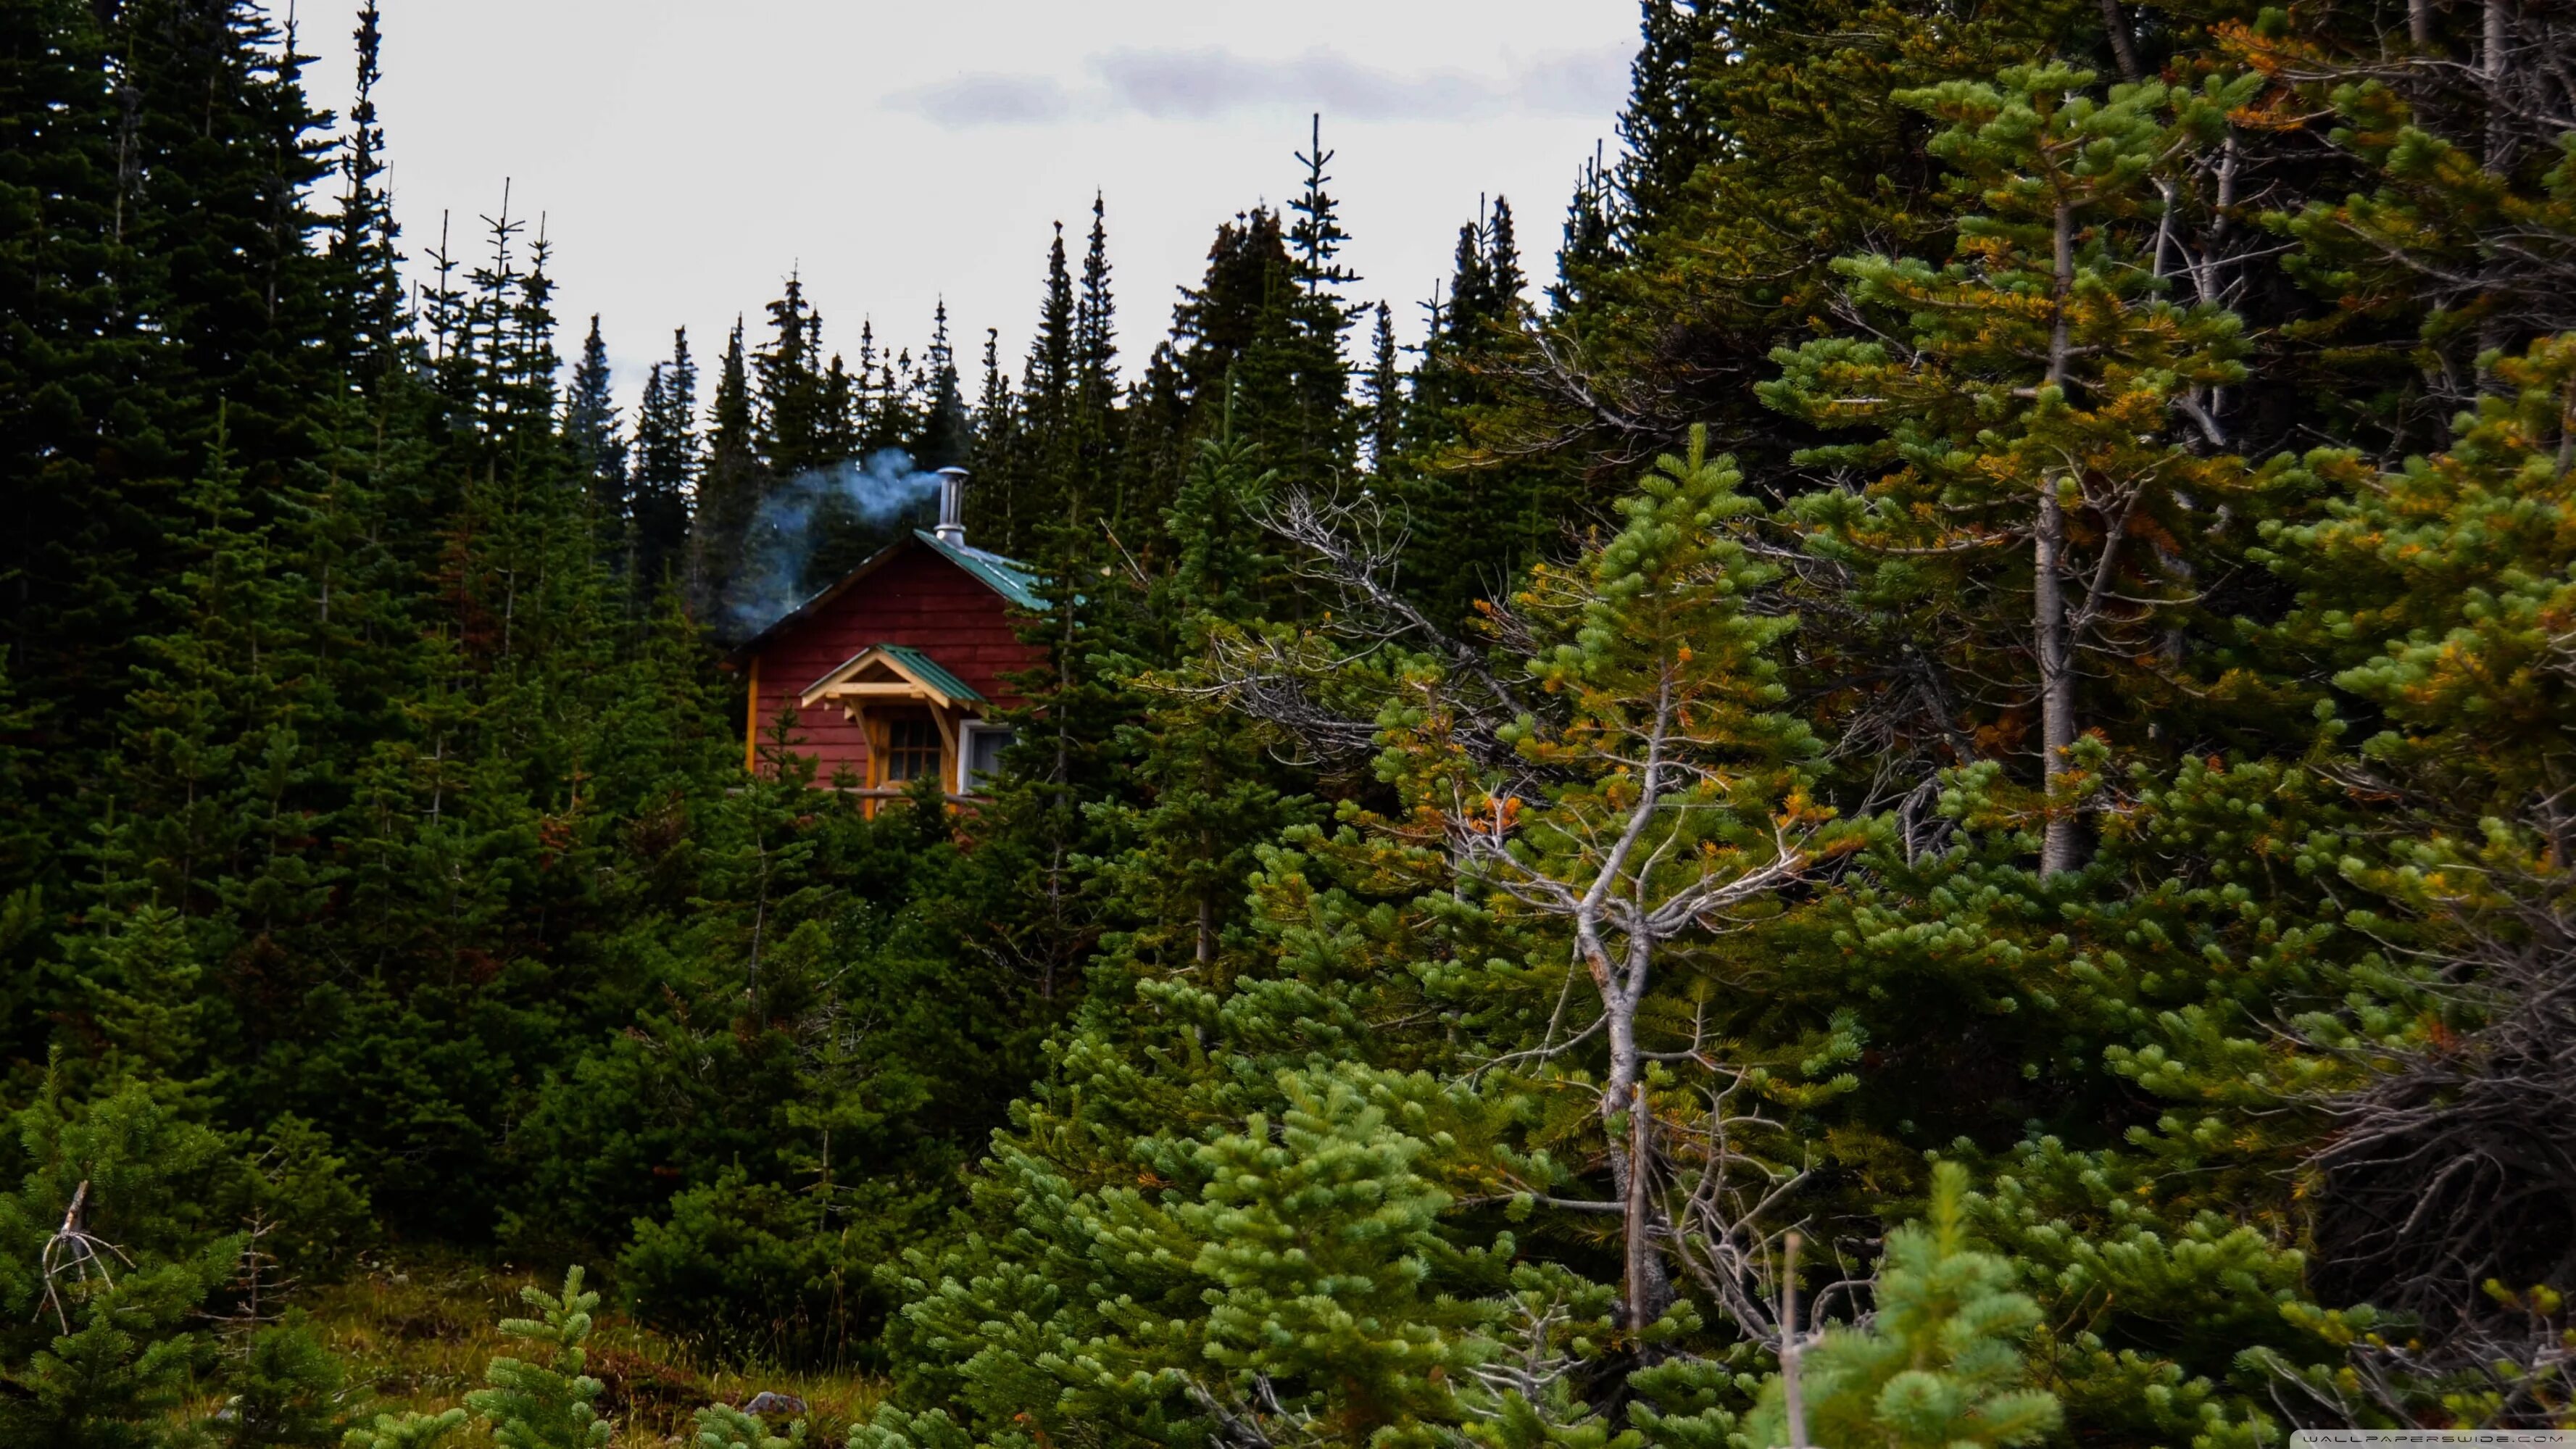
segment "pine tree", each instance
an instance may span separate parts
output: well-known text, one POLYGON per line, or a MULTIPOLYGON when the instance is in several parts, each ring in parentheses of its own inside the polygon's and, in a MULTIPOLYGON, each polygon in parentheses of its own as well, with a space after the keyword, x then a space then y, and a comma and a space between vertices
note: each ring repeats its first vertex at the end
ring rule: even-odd
MULTIPOLYGON (((2248 86, 2196 95, 2155 85, 2115 87, 2106 103, 2085 95, 2092 74, 2058 66, 2007 69, 1995 83, 1954 81, 1903 98, 1951 123, 1932 143, 1986 210, 1962 221, 1961 258, 1940 269, 1922 260, 1860 256, 1841 263, 1854 304, 1910 319, 1904 359, 1879 342, 1833 337, 1777 354, 1787 369, 1761 396, 1803 423, 1884 427, 1886 442, 1809 450, 1804 462, 1888 470, 1874 494, 1816 493, 1803 508, 1819 553, 1865 571, 1863 589, 1908 618, 1892 628, 1917 640, 1959 639, 1938 664, 1958 677, 2010 678, 2036 709, 2044 814, 2043 874, 2077 865, 2085 774, 2070 753, 2083 730, 2079 683, 2117 657, 2149 662, 2193 592, 2183 538, 2209 531, 2186 518, 2240 487, 2241 464, 2198 450, 2213 439, 2175 426, 2244 375, 2240 320, 2217 306, 2167 302, 2154 267, 2157 170, 2221 133, 2225 110, 2248 86), (2026 587, 2001 571, 2027 568, 2026 587)), ((2136 687, 2158 688, 2158 670, 2146 662, 2136 687)))
POLYGON ((2029 1375, 2016 1341, 2042 1321, 2038 1304, 2012 1288, 2013 1268, 2004 1258, 1973 1249, 1967 1242, 1967 1173, 1957 1163, 1942 1163, 1933 1173, 1929 1224, 1911 1224, 1890 1234, 1875 1288, 1875 1313, 1867 1329, 1833 1329, 1803 1355, 1799 1403, 1789 1402, 1783 1377, 1767 1382, 1762 1405, 1749 1427, 1753 1443, 1764 1445, 1816 1444, 1831 1449, 1883 1446, 2014 1445, 2042 1438, 2058 1427, 2062 1416, 2053 1396, 2023 1386, 2029 1375))

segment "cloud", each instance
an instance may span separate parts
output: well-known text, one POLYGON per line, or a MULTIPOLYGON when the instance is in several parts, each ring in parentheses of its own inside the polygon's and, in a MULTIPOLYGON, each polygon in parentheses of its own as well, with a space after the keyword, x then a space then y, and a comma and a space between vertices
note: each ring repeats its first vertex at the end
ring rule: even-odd
POLYGON ((1119 49, 1088 58, 1094 88, 1077 94, 1044 75, 972 74, 899 97, 895 104, 949 127, 1043 122, 1078 112, 1097 115, 1137 114, 1156 119, 1204 120, 1247 110, 1319 111, 1341 120, 1476 120, 1501 115, 1603 115, 1616 108, 1626 91, 1628 51, 1623 47, 1604 47, 1513 62, 1498 74, 1445 69, 1407 74, 1370 65, 1328 49, 1290 57, 1253 57, 1222 49, 1119 49))
POLYGON ((959 129, 987 125, 1036 124, 1060 119, 1071 110, 1071 101, 1061 84, 1049 76, 982 73, 962 75, 950 80, 910 91, 893 98, 895 108, 917 113, 946 128, 959 129))

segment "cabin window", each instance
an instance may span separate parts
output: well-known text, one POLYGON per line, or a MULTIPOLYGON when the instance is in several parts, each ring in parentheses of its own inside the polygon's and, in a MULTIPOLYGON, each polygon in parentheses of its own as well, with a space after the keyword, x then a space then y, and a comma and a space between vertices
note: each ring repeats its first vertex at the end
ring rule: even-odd
POLYGON ((1001 771, 1001 755, 1015 740, 1014 732, 1008 727, 977 724, 965 726, 958 793, 971 795, 983 793, 985 785, 1001 771))
POLYGON ((898 718, 888 721, 887 746, 882 778, 885 783, 899 784, 940 774, 941 741, 932 723, 927 718, 898 718))

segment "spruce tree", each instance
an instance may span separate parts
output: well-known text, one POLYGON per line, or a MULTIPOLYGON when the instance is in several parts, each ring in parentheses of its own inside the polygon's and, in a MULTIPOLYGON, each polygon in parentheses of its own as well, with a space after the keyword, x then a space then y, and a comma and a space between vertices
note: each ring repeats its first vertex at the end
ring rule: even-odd
POLYGON ((988 329, 982 357, 981 379, 972 420, 972 442, 967 465, 974 476, 1002 481, 1004 486, 970 489, 966 501, 970 536, 982 537, 1006 556, 1014 555, 1019 543, 1020 512, 1016 487, 1011 486, 1019 459, 1019 411, 1008 376, 1001 365, 997 329, 988 329))
POLYGON ((648 377, 635 425, 630 513, 633 538, 633 579, 638 590, 655 590, 680 582, 690 536, 691 498, 701 464, 697 423, 696 368, 690 355, 685 328, 674 331, 673 356, 654 365, 648 377))
POLYGON ((1276 465, 1303 482, 1337 478, 1352 468, 1356 438, 1356 414, 1350 403, 1346 334, 1363 309, 1345 300, 1344 289, 1360 279, 1338 260, 1347 236, 1338 219, 1338 204, 1326 190, 1333 153, 1321 147, 1319 113, 1312 120, 1309 148, 1296 156, 1306 169, 1302 192, 1287 205, 1294 218, 1286 236, 1296 294, 1290 303, 1291 393, 1288 447, 1277 452, 1276 465))
MULTIPOLYGON (((820 338, 821 318, 805 301, 800 276, 791 272, 780 297, 766 305, 774 334, 752 357, 753 388, 749 406, 756 420, 752 448, 778 477, 788 477, 838 459, 826 457, 826 437, 832 422, 824 394, 820 338)), ((724 396, 720 387, 717 404, 721 414, 724 396)))
POLYGON ((1081 475, 1079 493, 1090 500, 1114 530, 1125 522, 1125 473, 1119 445, 1124 441, 1119 421, 1115 306, 1107 247, 1104 197, 1096 192, 1092 220, 1074 313, 1074 386, 1077 444, 1081 475))
POLYGON ((1370 365, 1363 379, 1362 415, 1366 425, 1370 471, 1381 479, 1389 477, 1406 431, 1404 380, 1388 304, 1376 304, 1370 365))
POLYGON ((328 244, 338 316, 333 343, 344 349, 352 374, 371 394, 380 391, 416 342, 409 334, 408 290, 400 274, 399 227, 383 182, 385 137, 373 96, 381 78, 382 25, 379 7, 371 0, 361 7, 354 39, 356 70, 349 136, 341 157, 342 189, 328 244))
POLYGON ((949 317, 943 298, 935 305, 932 337, 926 356, 929 390, 921 427, 909 450, 919 468, 934 469, 962 462, 967 452, 970 423, 949 331, 949 317))
POLYGON ((1488 448, 1489 421, 1501 405, 1502 387, 1493 379, 1513 354, 1529 314, 1509 201, 1496 197, 1475 222, 1461 227, 1443 303, 1436 305, 1403 413, 1401 489, 1416 536, 1411 584, 1443 619, 1461 619, 1478 599, 1498 598, 1551 544, 1546 471, 1488 448))
POLYGON ((1631 92, 1616 124, 1624 152, 1614 172, 1619 204, 1616 222, 1623 245, 1635 251, 1648 227, 1681 215, 1693 181, 1701 166, 1712 159, 1718 138, 1704 95, 1701 67, 1715 58, 1730 14, 1708 0, 1640 0, 1642 45, 1631 63, 1631 92))
MULTIPOLYGON (((1017 392, 1022 430, 1021 473, 1009 483, 1018 495, 1012 506, 1015 514, 1079 526, 1089 501, 1082 495, 1081 445, 1075 300, 1061 223, 1057 223, 1049 251, 1042 303, 1017 392)), ((1030 540, 1017 542, 1024 553, 1030 540)))
POLYGON ((622 565, 631 508, 627 450, 617 406, 613 401, 610 368, 597 314, 593 315, 565 397, 564 434, 573 474, 586 490, 603 546, 622 565))
POLYGON ((1249 626, 1286 600, 1280 559, 1265 553, 1258 515, 1280 480, 1230 431, 1199 443, 1199 455, 1162 523, 1175 555, 1172 571, 1144 602, 1146 614, 1172 630, 1170 670, 1146 674, 1147 660, 1123 660, 1146 690, 1168 689, 1149 726, 1126 726, 1121 741, 1143 801, 1103 801, 1091 813, 1114 832, 1117 848, 1096 866, 1099 885, 1125 930, 1108 939, 1109 951, 1172 971, 1188 960, 1215 971, 1221 937, 1239 927, 1242 882, 1254 867, 1257 849, 1308 812, 1292 775, 1269 764, 1258 728, 1211 697, 1200 664, 1220 635, 1249 626))
POLYGON ((1551 307, 1560 314, 1574 311, 1586 305, 1603 272, 1614 264, 1611 179, 1597 151, 1595 156, 1586 160, 1570 199, 1556 258, 1557 280, 1547 289, 1551 307))
POLYGON ((691 520, 690 592, 699 614, 722 630, 740 632, 744 626, 725 612, 728 587, 740 569, 746 533, 767 488, 767 472, 756 450, 755 419, 742 324, 738 319, 732 330, 713 398, 691 520))

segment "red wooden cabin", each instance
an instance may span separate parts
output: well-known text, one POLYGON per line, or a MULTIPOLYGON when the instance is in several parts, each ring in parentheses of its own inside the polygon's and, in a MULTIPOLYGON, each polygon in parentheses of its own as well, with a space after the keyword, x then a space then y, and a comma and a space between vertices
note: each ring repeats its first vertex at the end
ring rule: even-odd
POLYGON ((960 516, 963 470, 942 470, 940 522, 886 548, 737 648, 726 663, 747 676, 746 770, 756 770, 783 711, 796 713, 789 747, 816 761, 818 783, 841 779, 873 795, 894 795, 923 775, 935 775, 952 798, 976 797, 1011 735, 991 715, 1022 702, 1004 677, 1034 667, 1040 656, 1017 638, 1016 615, 1046 608, 1033 575, 1014 561, 967 545, 960 516))

